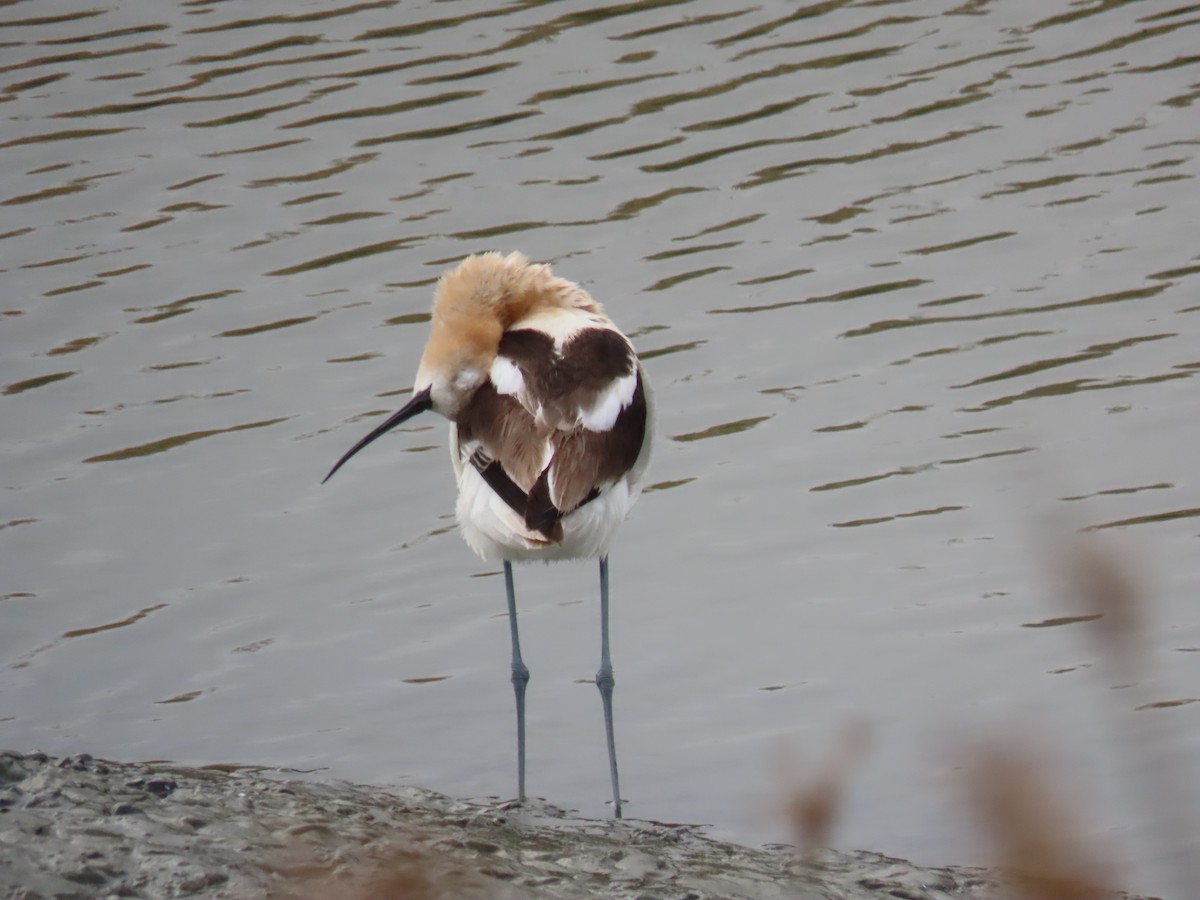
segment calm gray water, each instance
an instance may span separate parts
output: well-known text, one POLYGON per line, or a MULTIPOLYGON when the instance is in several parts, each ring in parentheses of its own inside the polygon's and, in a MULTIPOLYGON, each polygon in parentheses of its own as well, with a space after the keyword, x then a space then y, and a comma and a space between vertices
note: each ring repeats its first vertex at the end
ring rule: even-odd
MULTIPOLYGON (((411 387, 438 272, 476 249, 519 249, 588 287, 636 342, 659 396, 658 440, 652 482, 612 553, 617 734, 630 816, 713 823, 716 835, 750 841, 787 838, 774 809, 780 747, 822 755, 848 720, 871 723, 874 750, 854 782, 837 842, 945 863, 981 860, 954 791, 955 748, 983 727, 1027 728, 1062 756, 1088 800, 1088 821, 1147 891, 1159 875, 1135 793, 1147 761, 1114 751, 1111 713, 1133 711, 1044 566, 1052 531, 1097 528, 1138 562, 1149 596, 1155 707, 1138 712, 1170 737, 1155 749, 1193 774, 1200 737, 1200 615, 1196 610, 1200 337, 1198 210, 1200 7, 1182 2, 653 2, 93 2, 61 1, 0 9, 0 453, 0 736, 13 748, 286 767, 370 782, 420 784, 458 795, 512 795, 514 731, 502 582, 456 536, 444 423, 428 419, 379 443, 322 488, 326 468, 411 387)), ((593 816, 606 813, 607 775, 594 675, 599 649, 594 566, 565 564, 517 570, 530 693, 530 791, 593 816)))

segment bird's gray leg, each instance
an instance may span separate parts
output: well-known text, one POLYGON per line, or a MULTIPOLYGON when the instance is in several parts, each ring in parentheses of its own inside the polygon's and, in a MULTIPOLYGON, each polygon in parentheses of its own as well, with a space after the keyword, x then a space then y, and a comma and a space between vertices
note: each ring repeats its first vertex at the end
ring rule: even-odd
POLYGON ((596 675, 596 683, 601 694, 604 716, 614 804, 614 818, 621 818, 622 812, 614 735, 612 703, 612 696, 615 683, 610 657, 609 642, 609 585, 607 556, 599 560, 601 601, 601 663, 596 675))
POLYGON ((530 674, 521 657, 514 585, 511 563, 505 559, 503 563, 510 625, 512 649, 511 678, 515 692, 517 723, 518 784, 518 801, 523 803, 525 799, 525 693, 530 674))

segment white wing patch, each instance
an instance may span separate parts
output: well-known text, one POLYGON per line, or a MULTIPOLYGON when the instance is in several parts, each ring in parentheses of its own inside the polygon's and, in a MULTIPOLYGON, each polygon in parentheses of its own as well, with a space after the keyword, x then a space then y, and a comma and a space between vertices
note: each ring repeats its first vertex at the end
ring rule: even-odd
POLYGON ((604 391, 600 393, 591 409, 580 411, 580 424, 587 430, 598 432, 608 431, 613 428, 621 411, 631 403, 636 390, 638 376, 636 369, 632 373, 615 380, 608 385, 604 391))
POLYGON ((580 331, 590 328, 600 328, 605 327, 609 330, 616 330, 610 323, 605 324, 603 319, 598 320, 594 317, 578 310, 566 310, 558 308, 537 312, 522 319, 519 327, 539 331, 553 339, 555 350, 561 352, 563 345, 580 331))
POLYGON ((524 379, 520 370, 510 359, 502 356, 496 356, 489 371, 489 377, 497 392, 503 395, 518 395, 524 392, 525 388, 524 379))

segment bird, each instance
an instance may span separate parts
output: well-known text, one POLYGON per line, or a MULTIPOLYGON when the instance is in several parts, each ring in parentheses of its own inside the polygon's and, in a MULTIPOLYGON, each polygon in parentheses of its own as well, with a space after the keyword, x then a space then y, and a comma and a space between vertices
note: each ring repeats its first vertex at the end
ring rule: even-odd
POLYGON ((450 421, 449 448, 457 486, 456 516, 464 541, 482 560, 503 563, 512 652, 511 679, 516 699, 518 803, 525 803, 525 694, 530 675, 521 655, 512 563, 526 561, 599 560, 601 658, 595 679, 602 701, 615 819, 622 815, 612 709, 614 678, 609 645, 609 550, 618 530, 640 493, 652 447, 653 399, 642 366, 631 343, 584 288, 553 273, 549 265, 533 263, 523 254, 491 251, 469 255, 441 275, 435 287, 430 332, 419 363, 409 402, 353 445, 325 475, 324 484, 354 455, 385 433, 427 410, 450 421))

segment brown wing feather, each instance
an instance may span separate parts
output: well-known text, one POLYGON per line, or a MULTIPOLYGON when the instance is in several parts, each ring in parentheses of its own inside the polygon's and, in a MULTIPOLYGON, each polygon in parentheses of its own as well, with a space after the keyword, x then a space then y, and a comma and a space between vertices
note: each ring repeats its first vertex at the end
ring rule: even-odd
POLYGON ((499 394, 489 382, 485 382, 456 417, 462 443, 477 439, 481 443, 488 457, 500 463, 511 479, 527 494, 542 471, 545 445, 551 429, 536 422, 531 414, 513 397, 499 394))
POLYGON ((553 501, 559 509, 570 511, 582 504, 594 491, 614 484, 636 463, 645 439, 647 421, 647 404, 643 385, 639 374, 632 401, 619 414, 613 427, 606 431, 575 430, 570 432, 556 432, 551 439, 556 447, 550 467, 553 501))

